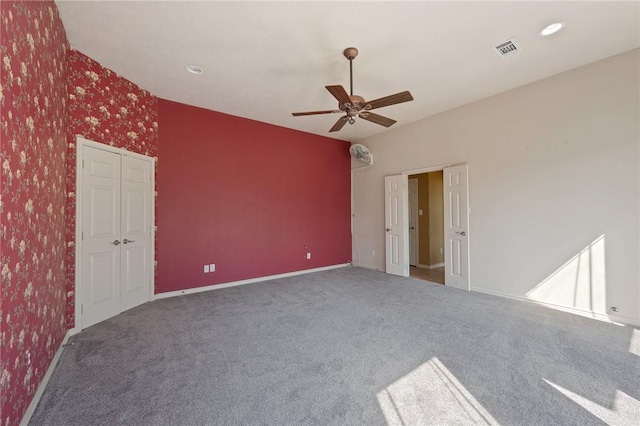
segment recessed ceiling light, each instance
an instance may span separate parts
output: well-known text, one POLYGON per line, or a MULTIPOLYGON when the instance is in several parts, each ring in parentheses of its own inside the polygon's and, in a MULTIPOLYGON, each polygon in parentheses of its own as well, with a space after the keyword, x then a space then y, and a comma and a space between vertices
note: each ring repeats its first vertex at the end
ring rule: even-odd
POLYGON ((187 65, 186 68, 190 73, 194 74, 199 75, 203 73, 203 69, 201 67, 194 65, 187 65))
POLYGON ((565 23, 563 22, 555 22, 548 25, 541 30, 539 34, 541 36, 547 36, 555 33, 559 31, 564 27, 565 23))

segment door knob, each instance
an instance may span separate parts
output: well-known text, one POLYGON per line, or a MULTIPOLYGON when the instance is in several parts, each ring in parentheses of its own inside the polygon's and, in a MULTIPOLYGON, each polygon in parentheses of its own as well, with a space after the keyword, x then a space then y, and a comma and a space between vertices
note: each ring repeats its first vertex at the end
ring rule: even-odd
POLYGON ((120 244, 120 241, 118 240, 114 240, 111 244, 115 245, 116 246, 120 244))
POLYGON ((467 235, 466 234, 466 232, 464 231, 460 232, 457 232, 455 233, 463 236, 467 235))
POLYGON ((412 230, 416 228, 414 226, 410 226, 409 229, 412 230))
POLYGON ((391 231, 391 228, 386 228, 386 231, 389 232, 391 231))
POLYGON ((123 241, 124 244, 130 243, 134 243, 136 241, 134 240, 129 240, 125 238, 123 241))

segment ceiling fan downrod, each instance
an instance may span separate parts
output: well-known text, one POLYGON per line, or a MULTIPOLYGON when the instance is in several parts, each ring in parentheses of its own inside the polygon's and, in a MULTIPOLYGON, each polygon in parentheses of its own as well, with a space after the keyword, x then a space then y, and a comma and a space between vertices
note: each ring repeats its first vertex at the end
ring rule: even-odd
POLYGON ((352 65, 353 59, 357 58, 358 52, 357 48, 353 47, 348 47, 343 51, 343 55, 349 60, 350 68, 350 95, 353 96, 353 70, 352 65))
POLYGON ((353 76, 352 63, 353 59, 349 59, 350 67, 350 95, 353 96, 353 76))

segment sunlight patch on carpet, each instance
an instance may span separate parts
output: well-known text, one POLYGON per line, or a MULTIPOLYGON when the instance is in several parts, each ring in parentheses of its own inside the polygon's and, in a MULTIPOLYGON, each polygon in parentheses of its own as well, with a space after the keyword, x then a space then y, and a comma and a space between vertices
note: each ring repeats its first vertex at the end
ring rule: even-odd
POLYGON ((389 425, 430 424, 478 424, 497 425, 498 423, 442 363, 438 358, 434 357, 378 393, 376 397, 389 425))
POLYGON ((630 338, 629 352, 630 352, 638 356, 640 356, 640 330, 636 329, 633 329, 632 331, 631 340, 630 338))
POLYGON ((607 424, 614 425, 622 425, 631 424, 628 419, 640 419, 640 401, 619 390, 615 390, 615 395, 609 407, 602 406, 582 396, 545 379, 542 379, 548 384, 574 402, 607 424))

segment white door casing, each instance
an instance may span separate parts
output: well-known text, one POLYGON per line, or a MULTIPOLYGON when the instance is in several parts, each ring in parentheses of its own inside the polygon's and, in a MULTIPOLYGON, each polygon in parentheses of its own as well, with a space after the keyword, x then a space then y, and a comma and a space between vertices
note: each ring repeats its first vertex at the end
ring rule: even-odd
POLYGON ((409 275, 409 243, 408 224, 409 220, 408 213, 408 179, 407 175, 385 176, 385 237, 386 273, 408 277, 409 275))
POLYGON ((82 238, 81 271, 82 292, 81 309, 83 327, 87 327, 120 313, 120 281, 121 269, 119 241, 120 237, 120 203, 121 199, 120 188, 121 163, 120 155, 88 147, 83 150, 82 187, 82 238))
POLYGON ((418 234, 418 179, 409 179, 408 184, 409 219, 409 263, 411 266, 415 266, 419 263, 418 255, 419 251, 418 234))
POLYGON ((154 219, 154 159, 140 154, 132 153, 78 137, 76 242, 76 331, 83 329, 150 300, 152 296, 154 219))
POLYGON ((445 224, 445 285, 469 291, 470 287, 469 268, 469 242, 468 177, 468 169, 467 164, 443 168, 445 224))

